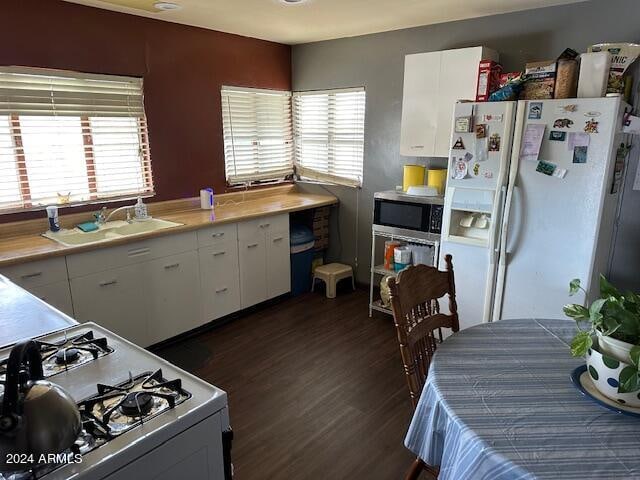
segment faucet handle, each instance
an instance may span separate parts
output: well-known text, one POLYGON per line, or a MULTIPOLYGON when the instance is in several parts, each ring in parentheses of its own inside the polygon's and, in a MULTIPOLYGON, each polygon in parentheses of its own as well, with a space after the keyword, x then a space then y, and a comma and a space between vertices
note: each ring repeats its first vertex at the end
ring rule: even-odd
POLYGON ((104 222, 106 218, 106 214, 107 208, 106 206, 103 206, 99 211, 94 213, 93 215, 96 220, 99 224, 104 222))

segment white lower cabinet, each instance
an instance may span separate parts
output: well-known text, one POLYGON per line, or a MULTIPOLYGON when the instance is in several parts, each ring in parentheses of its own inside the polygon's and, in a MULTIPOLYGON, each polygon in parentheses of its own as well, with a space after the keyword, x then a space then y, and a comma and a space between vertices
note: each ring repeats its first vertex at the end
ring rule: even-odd
POLYGON ((216 225, 196 232, 183 233, 61 257, 3 268, 0 272, 56 308, 82 322, 93 321, 143 347, 160 342, 237 311, 286 293, 290 291, 289 215, 283 214, 235 224, 216 225))
POLYGON ((261 218, 238 224, 240 272, 241 307, 245 308, 286 293, 290 291, 289 217, 288 214, 261 218))
POLYGON ((154 260, 145 265, 146 271, 146 281, 143 287, 148 300, 148 343, 153 344, 193 329, 200 325, 200 282, 198 260, 198 255, 196 251, 191 251, 180 254, 154 260))
POLYGON ((217 319, 241 309, 240 297, 240 290, 238 248, 237 239, 210 247, 206 247, 199 250, 199 256, 201 291, 201 298, 203 310, 203 323, 217 319))
POLYGON ((62 312, 72 317, 74 316, 73 307, 69 284, 68 280, 64 280, 55 283, 33 287, 28 289, 31 293, 62 312))
POLYGON ((267 298, 273 298, 291 291, 290 256, 290 247, 289 230, 267 231, 267 267, 266 272, 267 298))
POLYGON ((67 273, 65 257, 55 257, 50 259, 33 261, 0 269, 0 274, 7 276, 10 280, 59 310, 68 315, 73 316, 73 309, 67 273))
POLYGON ((146 274, 146 267, 144 263, 139 263, 71 279, 71 287, 75 316, 78 321, 82 322, 93 321, 123 337, 141 346, 149 345, 147 329, 148 304, 145 292, 146 274))
POLYGON ((240 286, 241 296, 241 305, 243 309, 267 300, 267 275, 266 277, 267 253, 266 242, 263 234, 244 240, 240 238, 239 243, 240 286))

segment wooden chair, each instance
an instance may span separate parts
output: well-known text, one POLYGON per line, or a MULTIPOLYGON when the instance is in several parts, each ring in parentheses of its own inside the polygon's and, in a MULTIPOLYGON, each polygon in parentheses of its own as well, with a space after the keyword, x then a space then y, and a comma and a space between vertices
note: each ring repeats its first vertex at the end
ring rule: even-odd
MULTIPOLYGON (((446 271, 441 271, 436 268, 423 265, 411 266, 400 272, 397 278, 388 280, 391 296, 391 303, 400 351, 412 403, 415 409, 426 380, 430 364, 438 344, 442 341, 442 328, 448 328, 455 332, 459 330, 459 323, 456 304, 454 275, 451 255, 445 255, 446 271), (447 294, 450 314, 440 313, 439 299, 447 294)), ((419 457, 414 462, 404 480, 416 480, 424 470, 434 480, 438 475, 438 468, 425 464, 419 457)))

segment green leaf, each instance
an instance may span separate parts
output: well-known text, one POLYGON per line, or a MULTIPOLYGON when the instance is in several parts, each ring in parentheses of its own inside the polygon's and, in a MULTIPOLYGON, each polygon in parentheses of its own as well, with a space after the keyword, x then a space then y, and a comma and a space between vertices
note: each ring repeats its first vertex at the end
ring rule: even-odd
POLYGON ((605 315, 607 316, 603 316, 603 320, 602 324, 604 328, 602 330, 602 334, 605 336, 610 336, 618 330, 621 326, 617 319, 611 316, 605 315))
POLYGON ((633 365, 638 369, 640 368, 640 345, 635 345, 637 346, 632 347, 630 351, 630 358, 633 365))
POLYGON ((604 275, 600 274, 600 293, 602 297, 612 296, 617 298, 621 297, 620 292, 606 279, 604 275))
POLYGON ((619 378, 619 382, 618 393, 630 393, 640 389, 640 377, 637 368, 627 366, 620 373, 619 378))
POLYGON ((580 357, 586 355, 589 348, 591 348, 593 341, 591 337, 591 333, 586 331, 581 331, 576 334, 571 343, 571 354, 576 357, 580 357))
POLYGON ((605 304, 605 303, 609 300, 605 298, 601 298, 594 301, 589 308, 589 312, 591 319, 596 314, 600 314, 600 312, 605 304))
POLYGON ((581 282, 579 278, 574 278, 576 279, 571 280, 569 284, 569 295, 573 295, 577 293, 581 287, 581 282))
POLYGON ((576 319, 589 319, 590 317, 588 309, 581 305, 575 304, 568 304, 563 307, 564 314, 570 317, 576 319))

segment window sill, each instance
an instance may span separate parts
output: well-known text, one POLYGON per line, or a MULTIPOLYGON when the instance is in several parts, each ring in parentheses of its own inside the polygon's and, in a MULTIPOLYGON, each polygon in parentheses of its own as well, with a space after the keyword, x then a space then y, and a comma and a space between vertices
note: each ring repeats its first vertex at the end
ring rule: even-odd
POLYGON ((254 190, 273 187, 277 186, 290 185, 296 184, 294 180, 280 180, 278 181, 257 183, 251 184, 235 184, 226 186, 225 193, 230 193, 239 192, 245 190, 254 190))

